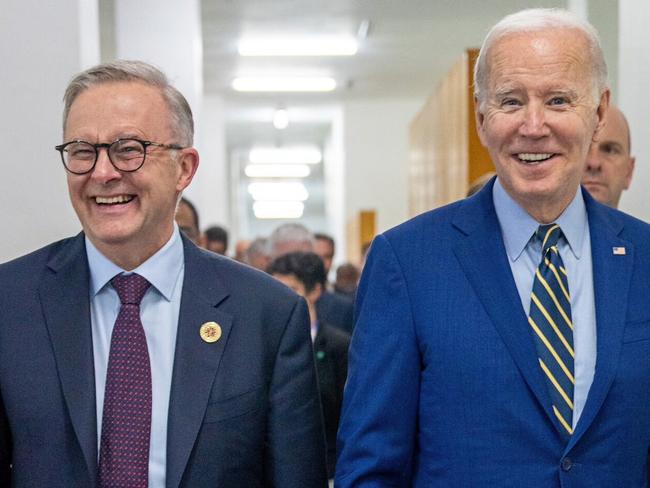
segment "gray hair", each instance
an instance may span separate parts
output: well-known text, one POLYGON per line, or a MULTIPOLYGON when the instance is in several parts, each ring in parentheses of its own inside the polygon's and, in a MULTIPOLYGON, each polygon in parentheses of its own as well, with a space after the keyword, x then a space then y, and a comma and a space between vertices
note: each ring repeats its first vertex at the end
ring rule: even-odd
POLYGON ((74 77, 66 89, 64 96, 63 127, 64 131, 72 104, 80 94, 91 87, 108 83, 121 82, 140 82, 159 89, 170 110, 172 129, 176 137, 180 139, 178 143, 184 146, 192 146, 194 130, 192 111, 186 99, 176 88, 172 86, 164 73, 154 66, 141 61, 117 60, 112 62, 101 64, 85 70, 74 77))
POLYGON ((297 223, 287 223, 279 226, 272 232, 268 239, 268 249, 270 257, 273 259, 284 253, 298 251, 309 251, 313 250, 314 244, 314 235, 304 226, 297 223))
POLYGON ((599 101, 601 95, 608 87, 607 67, 596 29, 589 23, 579 18, 567 10, 550 8, 536 8, 523 10, 505 17, 490 29, 484 40, 474 67, 474 95, 479 102, 484 104, 489 72, 487 61, 489 49, 500 39, 512 33, 535 32, 547 29, 575 29, 583 33, 587 41, 591 62, 595 104, 599 101))

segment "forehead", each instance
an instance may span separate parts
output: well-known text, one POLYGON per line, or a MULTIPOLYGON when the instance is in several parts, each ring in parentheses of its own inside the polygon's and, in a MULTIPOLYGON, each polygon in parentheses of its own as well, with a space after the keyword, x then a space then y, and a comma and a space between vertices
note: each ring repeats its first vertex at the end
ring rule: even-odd
POLYGON ((576 29, 562 28, 550 28, 543 30, 528 32, 516 32, 507 34, 495 41, 487 53, 488 81, 490 88, 510 88, 517 89, 522 82, 528 85, 564 88, 567 84, 589 86, 593 75, 589 62, 589 53, 588 44, 585 34, 576 29))
POLYGON ((66 123, 66 134, 72 130, 91 131, 114 130, 118 132, 136 129, 136 131, 153 132, 167 129, 170 114, 165 100, 160 89, 142 82, 109 82, 92 86, 82 92, 76 97, 71 106, 66 123))

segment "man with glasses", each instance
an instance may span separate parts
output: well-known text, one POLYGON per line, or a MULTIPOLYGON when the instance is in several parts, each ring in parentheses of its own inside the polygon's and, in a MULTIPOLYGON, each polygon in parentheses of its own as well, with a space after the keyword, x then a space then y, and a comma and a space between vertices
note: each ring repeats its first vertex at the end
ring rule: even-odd
POLYGON ((193 127, 191 110, 186 101, 159 70, 142 62, 117 61, 83 71, 72 80, 64 96, 63 143, 57 147, 66 171, 70 198, 84 232, 0 266, 0 486, 168 487, 326 486, 324 441, 305 302, 269 277, 217 255, 200 250, 178 231, 173 219, 181 192, 191 183, 200 159, 192 145, 193 127))

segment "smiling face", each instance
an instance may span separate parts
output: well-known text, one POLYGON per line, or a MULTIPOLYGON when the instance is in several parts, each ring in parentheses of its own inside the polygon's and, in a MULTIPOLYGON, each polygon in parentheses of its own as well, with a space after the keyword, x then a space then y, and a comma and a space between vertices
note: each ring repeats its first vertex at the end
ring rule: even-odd
POLYGON ((488 53, 488 79, 484 98, 477 106, 476 114, 479 137, 490 153, 502 185, 509 195, 540 223, 553 222, 574 198, 581 179, 586 155, 595 132, 600 128, 609 97, 608 90, 595 103, 587 40, 579 30, 559 28, 534 32, 520 32, 508 34, 494 42, 488 53))
MULTIPOLYGON (((96 165, 91 172, 83 175, 67 174, 69 196, 88 239, 107 257, 126 270, 135 268, 162 247, 171 236, 177 201, 182 190, 190 183, 198 165, 198 153, 192 148, 172 151, 149 145, 144 165, 134 173, 121 173, 110 163, 106 150, 100 150, 96 165)), ((115 82, 94 86, 82 92, 73 102, 65 126, 64 141, 82 140, 92 143, 110 143, 121 138, 133 138, 167 144, 178 143, 170 126, 171 115, 159 89, 141 82, 115 82)))
POLYGON ((592 144, 587 157, 585 171, 582 182, 593 197, 600 202, 615 208, 619 205, 621 193, 630 186, 634 168, 635 158, 630 155, 629 128, 622 113, 618 108, 610 106, 605 116, 605 125, 592 144))

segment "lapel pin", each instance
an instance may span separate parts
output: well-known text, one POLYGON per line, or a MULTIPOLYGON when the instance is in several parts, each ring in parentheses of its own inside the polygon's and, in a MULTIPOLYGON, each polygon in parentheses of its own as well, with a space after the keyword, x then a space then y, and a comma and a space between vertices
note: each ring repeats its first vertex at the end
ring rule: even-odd
POLYGON ((221 328, 218 323, 214 322, 206 322, 201 326, 200 331, 200 335, 203 341, 207 343, 213 343, 219 340, 221 336, 222 332, 221 328))
POLYGON ((613 255, 626 255, 626 248, 624 247, 613 247, 612 249, 613 255))

